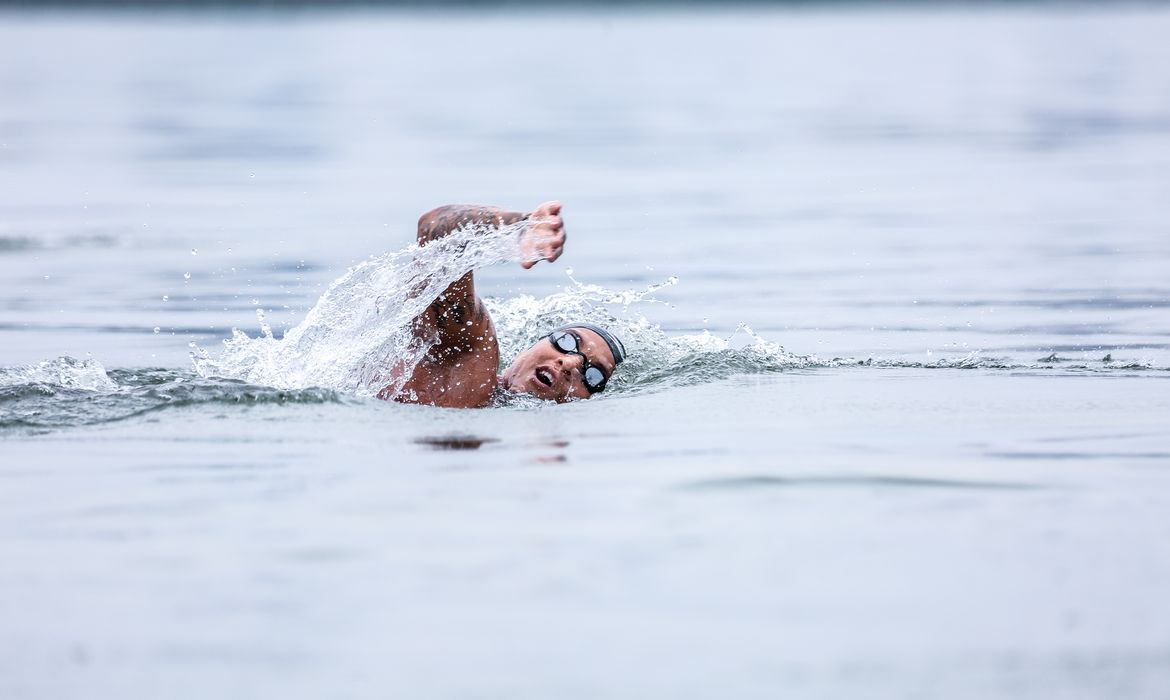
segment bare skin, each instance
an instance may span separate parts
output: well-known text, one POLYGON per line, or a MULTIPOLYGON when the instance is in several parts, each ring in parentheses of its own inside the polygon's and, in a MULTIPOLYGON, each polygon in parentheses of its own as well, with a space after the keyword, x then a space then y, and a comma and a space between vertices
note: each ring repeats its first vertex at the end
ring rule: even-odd
MULTIPOLYGON (((414 369, 407 383, 394 395, 389 387, 378 396, 404 402, 463 408, 488 406, 497 388, 560 402, 589 397, 581 372, 582 358, 561 352, 545 338, 520 354, 498 377, 499 347, 492 321, 481 299, 476 294, 472 272, 453 283, 413 321, 412 331, 422 341, 438 340, 414 369)), ((475 205, 447 205, 425 213, 418 221, 417 243, 424 245, 456 231, 465 224, 510 225, 524 220, 529 223, 520 240, 524 269, 529 269, 542 259, 553 263, 563 253, 565 234, 559 201, 543 203, 528 214, 475 205)), ((614 371, 615 361, 605 341, 590 329, 574 328, 582 352, 608 376, 614 371)))
MULTIPOLYGON (((590 394, 584 383, 581 369, 582 357, 561 352, 545 337, 520 354, 504 371, 499 377, 500 388, 518 393, 529 393, 542 399, 560 402, 588 398, 590 394)), ((570 332, 577 336, 579 349, 586 355, 590 364, 600 367, 607 377, 611 376, 615 368, 613 356, 606 342, 594 331, 584 328, 571 328, 570 332)))

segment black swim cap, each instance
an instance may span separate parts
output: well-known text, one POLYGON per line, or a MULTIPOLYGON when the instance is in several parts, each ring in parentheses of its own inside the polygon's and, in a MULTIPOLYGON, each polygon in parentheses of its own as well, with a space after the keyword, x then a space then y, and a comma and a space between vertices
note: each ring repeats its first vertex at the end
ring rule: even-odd
POLYGON ((619 339, 607 330, 595 325, 587 323, 573 323, 557 328, 550 332, 564 331, 573 328, 584 328, 592 331, 601 337, 607 344, 614 358, 615 366, 621 363, 626 357, 626 352, 624 346, 619 339))

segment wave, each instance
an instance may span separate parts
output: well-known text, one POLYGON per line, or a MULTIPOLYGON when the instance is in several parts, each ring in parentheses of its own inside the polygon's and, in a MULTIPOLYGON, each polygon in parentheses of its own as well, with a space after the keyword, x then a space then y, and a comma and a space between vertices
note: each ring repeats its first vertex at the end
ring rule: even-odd
MULTIPOLYGON (((568 318, 607 323, 622 335, 631 353, 599 401, 715 382, 734 377, 799 371, 936 370, 1058 374, 1130 375, 1136 372, 1166 373, 1169 369, 1141 363, 1053 361, 1050 356, 1027 364, 973 354, 927 362, 874 358, 826 358, 791 353, 743 328, 727 339, 709 333, 670 336, 638 316, 623 318, 591 304, 597 290, 576 290, 539 300, 527 297, 491 302, 502 326, 509 328, 507 345, 517 348, 540 337, 542 330, 568 318)), ((204 377, 190 370, 159 368, 130 368, 107 370, 98 362, 65 357, 28 366, 0 368, 0 430, 38 431, 113 423, 182 407, 327 404, 357 404, 375 400, 324 387, 279 388, 230 378, 204 377)), ((532 396, 511 395, 500 407, 525 410, 545 404, 532 396)))
MULTIPOLYGON (((1044 357, 1033 363, 1010 362, 1006 359, 973 354, 925 363, 886 358, 821 357, 793 354, 743 328, 727 339, 708 333, 671 336, 637 314, 622 318, 594 302, 614 299, 596 288, 571 290, 539 300, 526 296, 490 302, 503 328, 508 328, 507 343, 513 349, 542 337, 543 329, 571 319, 608 324, 623 336, 631 356, 596 401, 671 390, 677 387, 712 383, 732 377, 798 371, 934 370, 1035 373, 1129 376, 1136 372, 1170 372, 1149 364, 1113 362, 1082 363, 1044 357)), ((42 430, 107 424, 187 406, 225 406, 331 404, 360 404, 372 399, 322 386, 278 387, 219 377, 202 377, 190 370, 153 368, 107 370, 93 359, 60 358, 17 368, 0 368, 0 431, 42 430)), ((524 411, 543 404, 540 399, 516 394, 501 406, 524 411)))
POLYGON ((308 404, 343 403, 347 398, 338 392, 320 388, 290 390, 251 384, 237 380, 216 378, 203 378, 190 371, 156 368, 107 370, 97 361, 64 357, 24 367, 0 368, 0 429, 45 429, 94 425, 116 422, 167 409, 204 405, 308 404))
MULTIPOLYGON (((333 284, 301 324, 277 340, 260 316, 261 334, 254 338, 236 329, 216 356, 194 346, 194 370, 155 368, 105 369, 97 360, 64 357, 25 366, 0 368, 0 429, 48 429, 109 423, 177 407, 207 405, 304 404, 344 403, 371 399, 388 381, 387 366, 411 367, 428 348, 410 334, 410 321, 449 284, 473 268, 518 258, 515 229, 487 231, 469 230, 420 249, 414 247, 369 260, 352 268, 333 284)), ((1149 363, 1115 361, 1109 354, 1094 362, 1076 361, 1053 354, 1026 362, 976 352, 924 362, 890 358, 823 357, 790 352, 742 324, 727 338, 709 332, 672 336, 646 317, 649 306, 661 303, 653 294, 678 282, 675 276, 639 289, 616 291, 576 280, 570 267, 566 289, 542 298, 526 295, 505 299, 484 299, 494 320, 505 363, 556 326, 584 322, 607 327, 622 339, 629 354, 600 398, 605 399, 714 382, 736 376, 798 371, 886 369, 1006 371, 1055 374, 1170 372, 1149 363)), ((543 403, 533 397, 513 396, 503 406, 524 409, 543 403)))

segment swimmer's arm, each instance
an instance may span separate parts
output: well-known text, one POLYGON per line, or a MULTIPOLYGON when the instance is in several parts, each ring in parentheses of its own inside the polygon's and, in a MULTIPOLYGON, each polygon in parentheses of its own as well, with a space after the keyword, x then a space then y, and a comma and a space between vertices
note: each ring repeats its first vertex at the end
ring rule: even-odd
MULTIPOLYGON (((440 339, 438 350, 442 357, 448 353, 475 350, 491 332, 490 319, 482 302, 475 293, 473 273, 469 272, 453 283, 429 305, 426 311, 415 320, 415 332, 424 336, 436 331, 440 339)), ((526 214, 483 205, 446 205, 427 212, 418 219, 417 240, 420 247, 446 236, 468 225, 485 224, 497 227, 513 224, 526 219, 526 214)))
POLYGON ((481 224, 498 227, 510 225, 523 221, 530 222, 519 239, 523 256, 522 267, 528 269, 541 260, 555 261, 563 252, 565 235, 560 202, 551 200, 540 205, 528 214, 482 205, 446 205, 423 214, 418 223, 417 240, 420 246, 448 235, 466 225, 481 224))
POLYGON ((497 207, 478 205, 445 205, 432 210, 422 215, 418 221, 417 240, 420 246, 443 237, 468 224, 485 224, 499 227, 513 224, 528 218, 528 214, 504 210, 497 207))
MULTIPOLYGON (((565 238, 559 202, 546 202, 527 214, 481 205, 448 205, 426 212, 418 221, 417 238, 420 247, 448 235, 469 224, 483 224, 499 227, 523 221, 531 221, 520 240, 524 261, 520 264, 527 270, 540 259, 555 260, 562 253, 565 238)), ((474 350, 483 344, 494 342, 491 320, 482 302, 475 293, 473 274, 469 272, 448 287, 415 322, 416 334, 425 335, 432 329, 438 332, 441 347, 447 350, 474 350)))

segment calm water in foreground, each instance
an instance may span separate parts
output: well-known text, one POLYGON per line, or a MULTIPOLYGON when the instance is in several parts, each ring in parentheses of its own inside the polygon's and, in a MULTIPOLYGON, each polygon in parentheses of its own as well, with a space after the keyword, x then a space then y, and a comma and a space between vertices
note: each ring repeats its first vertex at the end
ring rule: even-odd
POLYGON ((527 698, 1164 698, 1170 695, 1170 57, 1170 10, 864 10, 658 14, 0 15, 0 697, 527 698), (258 334, 257 308, 279 336, 354 262, 408 244, 417 214, 442 202, 487 202, 525 209, 552 197, 564 201, 570 241, 559 264, 484 270, 481 284, 517 335, 590 285, 631 292, 680 279, 612 312, 630 320, 637 358, 613 392, 581 404, 457 411, 389 404, 316 387, 278 389, 195 375, 188 343, 212 352, 233 327, 258 334))

